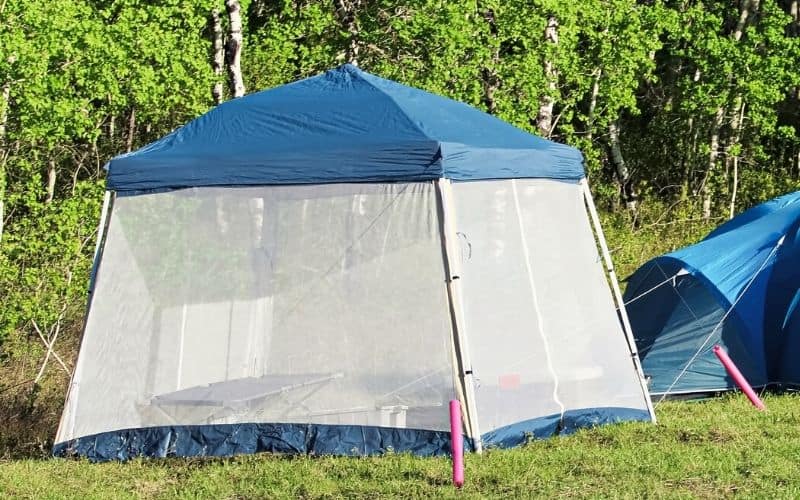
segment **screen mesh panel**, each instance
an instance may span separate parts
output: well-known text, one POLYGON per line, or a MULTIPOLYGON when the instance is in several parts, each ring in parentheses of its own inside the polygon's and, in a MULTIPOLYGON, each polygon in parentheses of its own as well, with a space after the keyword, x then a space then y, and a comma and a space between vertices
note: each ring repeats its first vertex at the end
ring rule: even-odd
POLYGON ((118 198, 114 204, 78 365, 57 441, 119 429, 169 425, 267 422, 374 425, 439 430, 449 429, 447 401, 454 397, 451 332, 434 186, 431 182, 396 184, 344 184, 242 188, 201 188, 118 198))
POLYGON ((615 309, 590 226, 580 184, 539 179, 453 183, 461 255, 464 322, 476 385, 476 404, 481 431, 485 432, 510 424, 571 409, 602 407, 620 407, 646 409, 646 404, 615 309))

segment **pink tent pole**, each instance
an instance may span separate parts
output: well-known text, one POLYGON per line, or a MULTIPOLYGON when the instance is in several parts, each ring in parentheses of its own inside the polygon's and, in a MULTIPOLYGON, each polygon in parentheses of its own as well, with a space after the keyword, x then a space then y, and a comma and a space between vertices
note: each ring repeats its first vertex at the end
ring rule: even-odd
POLYGON ((453 465, 453 483, 455 487, 460 488, 464 483, 463 441, 461 419, 461 408, 459 400, 451 400, 449 406, 450 412, 451 446, 453 465))
POLYGON ((724 349, 718 345, 714 345, 713 351, 731 377, 752 403, 755 406, 760 410, 766 410, 765 406, 758 396, 733 362, 724 349))

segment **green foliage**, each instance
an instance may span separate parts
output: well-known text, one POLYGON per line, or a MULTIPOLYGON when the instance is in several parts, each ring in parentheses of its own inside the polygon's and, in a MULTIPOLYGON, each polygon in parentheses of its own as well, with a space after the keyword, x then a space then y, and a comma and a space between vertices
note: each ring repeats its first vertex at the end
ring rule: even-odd
MULTIPOLYGON (((477 106, 531 132, 537 131, 536 117, 544 96, 554 100, 553 138, 579 147, 585 154, 587 172, 598 199, 620 273, 623 277, 653 255, 696 241, 728 214, 735 187, 735 212, 781 193, 800 188, 800 23, 786 12, 787 2, 764 0, 747 18, 740 37, 734 36, 744 3, 721 0, 518 0, 502 2, 498 0, 377 0, 361 2, 355 14, 360 65, 366 70, 477 106), (621 148, 641 203, 636 214, 621 209, 621 186, 609 152, 609 124, 619 124, 621 148), (544 43, 544 29, 550 16, 558 19, 558 44, 544 43), (704 196, 712 204, 710 218, 701 217, 704 196), (545 62, 553 64, 555 89, 551 89, 545 62)), ((45 354, 35 327, 47 335, 61 327, 57 348, 71 367, 82 326, 89 269, 103 188, 103 164, 112 156, 143 145, 179 126, 212 106, 211 87, 220 78, 212 74, 209 17, 214 7, 225 17, 224 2, 161 0, 0 0, 0 89, 9 88, 9 102, 0 102, 0 117, 8 117, 0 141, 0 200, 4 205, 0 268, 0 406, 8 402, 8 422, 40 422, 37 441, 44 444, 52 433, 67 375, 50 366, 37 388, 31 385, 45 354)), ((251 92, 306 77, 345 62, 351 34, 338 23, 331 0, 253 0, 241 2, 244 25, 242 64, 246 85, 251 92)))
POLYGON ((321 72, 343 62, 339 55, 345 40, 336 23, 331 6, 318 2, 296 2, 288 1, 256 2, 251 4, 248 20, 249 32, 243 53, 242 68, 248 89, 259 90, 279 85, 321 72))
MULTIPOLYGON (((95 182, 82 182, 77 187, 73 196, 56 200, 49 204, 44 204, 35 200, 26 200, 33 203, 24 204, 11 197, 11 205, 27 211, 27 216, 20 219, 4 237, 0 268, 4 271, 0 278, 0 286, 5 291, 3 305, 0 309, 0 336, 12 335, 21 326, 33 334, 32 323, 36 322, 43 329, 56 323, 64 307, 71 307, 70 317, 79 316, 85 304, 87 279, 90 265, 90 255, 94 247, 95 223, 99 216, 99 205, 97 201, 102 195, 102 184, 95 182)), ((4 356, 14 356, 13 351, 3 350, 4 356)))
POLYGON ((706 221, 697 216, 696 207, 687 202, 678 201, 670 204, 651 201, 644 204, 635 215, 625 211, 601 213, 601 220, 618 276, 623 279, 629 276, 641 265, 653 257, 698 242, 723 220, 719 218, 706 221))
POLYGON ((752 183, 758 178, 763 184, 758 189, 752 184, 738 186, 743 208, 759 200, 780 194, 779 187, 788 186, 783 180, 797 180, 800 172, 786 156, 787 152, 798 153, 796 143, 800 133, 797 120, 798 102, 793 96, 800 81, 800 38, 786 35, 790 19, 775 0, 763 0, 757 12, 751 12, 740 39, 736 40, 735 27, 740 18, 740 4, 720 1, 692 2, 666 2, 656 10, 661 11, 663 48, 656 53, 656 80, 643 86, 644 93, 639 99, 640 117, 632 119, 628 126, 628 144, 632 151, 637 178, 646 179, 651 193, 663 199, 665 194, 675 197, 698 196, 704 185, 711 187, 718 213, 725 213, 733 188, 733 174, 729 162, 735 155, 743 167, 742 177, 748 177, 752 183), (719 138, 718 159, 710 169, 711 136, 716 132, 719 138), (714 117, 718 110, 723 110, 722 122, 716 127, 714 117), (762 196, 750 196, 749 188, 755 188, 762 196))

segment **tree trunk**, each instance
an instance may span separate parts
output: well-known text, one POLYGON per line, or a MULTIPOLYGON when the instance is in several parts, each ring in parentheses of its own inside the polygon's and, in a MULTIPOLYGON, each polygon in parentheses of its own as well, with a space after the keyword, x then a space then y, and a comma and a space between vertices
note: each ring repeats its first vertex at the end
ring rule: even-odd
POLYGON ((726 150, 726 160, 729 164, 732 175, 731 198, 730 203, 729 218, 733 219, 735 212, 735 206, 738 187, 738 177, 739 151, 734 151, 741 139, 741 133, 745 112, 746 104, 739 95, 736 102, 736 112, 731 124, 731 139, 726 150))
POLYGON ((788 9, 790 15, 794 21, 792 27, 792 32, 794 36, 800 36, 800 0, 791 0, 788 9))
POLYGON ((716 112, 714 120, 712 124, 710 140, 709 144, 710 148, 707 169, 701 187, 701 192, 703 200, 702 211, 702 216, 705 221, 709 220, 711 216, 711 190, 709 185, 712 174, 715 168, 719 150, 719 143, 720 131, 725 113, 724 107, 719 107, 716 112))
POLYGON ((242 31, 241 8, 238 0, 226 0, 225 4, 229 19, 230 30, 226 48, 227 62, 231 80, 232 95, 235 99, 242 96, 246 93, 241 70, 241 54, 243 39, 242 31))
POLYGON ((733 158, 732 167, 732 188, 730 206, 729 215, 729 219, 733 219, 735 215, 735 209, 736 199, 738 187, 738 156, 733 158))
MULTIPOLYGON (((682 184, 681 187, 681 200, 686 200, 692 190, 692 179, 694 178, 695 164, 698 158, 698 142, 700 127, 695 125, 695 119, 693 115, 689 115, 687 122, 687 130, 691 138, 691 143, 688 154, 684 150, 683 155, 684 159, 682 184)), ((699 68, 695 70, 693 77, 693 82, 698 82, 702 74, 699 68)))
POLYGON ((602 77, 602 68, 597 68, 594 73, 594 78, 591 92, 586 125, 587 129, 586 134, 588 141, 591 142, 593 137, 593 126, 599 92, 600 81, 602 77))
MULTIPOLYGON (((709 161, 705 177, 702 185, 703 203, 702 215, 704 220, 710 219, 711 213, 711 190, 709 186, 711 179, 711 175, 715 167, 719 151, 720 131, 725 117, 728 113, 727 106, 720 106, 717 110, 711 129, 709 161)), ((758 9, 760 4, 760 0, 741 0, 739 18, 731 35, 735 42, 739 42, 743 36, 747 25, 748 19, 752 18, 752 13, 758 9)), ((732 82, 732 75, 727 79, 732 82)), ((741 98, 737 95, 735 102, 741 98)), ((738 161, 737 163, 737 178, 738 176, 738 161)))
MULTIPOLYGON (((729 212, 730 218, 733 218, 735 211, 735 204, 738 187, 738 165, 739 153, 734 150, 740 141, 742 123, 744 118, 745 106, 741 95, 737 94, 734 99, 733 108, 733 116, 730 128, 730 135, 725 150, 725 157, 726 177, 728 172, 732 171, 731 199, 729 212)), ((741 0, 740 15, 732 35, 734 40, 737 42, 741 41, 748 22, 754 12, 758 10, 760 4, 760 0, 741 0)), ((705 202, 704 205, 704 218, 706 218, 705 202)), ((733 78, 729 76, 729 81, 733 78)))
POLYGON ((482 76, 484 95, 484 100, 488 113, 493 114, 497 113, 497 107, 494 95, 499 86, 499 79, 496 68, 499 63, 499 48, 497 44, 497 37, 498 33, 494 11, 490 8, 483 13, 483 19, 487 22, 492 40, 492 54, 490 64, 482 69, 482 76))
POLYGON ((799 147, 796 156, 795 154, 796 164, 796 168, 797 176, 800 177, 800 149, 799 147))
MULTIPOLYGON (((540 135, 547 138, 551 137, 553 120, 553 110, 555 101, 554 96, 557 86, 557 81, 558 75, 553 62, 549 56, 544 63, 544 70, 545 76, 548 82, 547 87, 547 92, 540 100, 540 105, 537 117, 537 125, 540 135)), ((544 40, 546 44, 551 44, 555 47, 558 43, 558 20, 552 15, 548 20, 544 35, 544 40)))
POLYGON ((609 124, 608 130, 611 155, 620 184, 622 195, 628 209, 632 212, 636 213, 637 201, 630 174, 622 154, 619 137, 619 126, 617 121, 614 121, 609 124))
POLYGON ((356 14, 358 9, 362 7, 364 0, 333 0, 335 13, 338 20, 343 29, 349 34, 349 40, 345 55, 346 61, 351 64, 358 66, 359 49, 360 48, 359 37, 359 29, 356 14))
POLYGON ((56 181, 56 168, 55 161, 51 160, 48 163, 48 179, 46 197, 45 203, 50 203, 53 201, 56 181))
POLYGON ((760 0, 741 0, 741 6, 740 15, 733 33, 733 37, 736 42, 740 41, 743 35, 747 22, 753 11, 757 10, 759 6, 760 0))
POLYGON ((215 104, 221 104, 223 97, 223 84, 221 80, 225 58, 223 39, 223 33, 219 9, 213 9, 211 14, 212 18, 212 40, 213 54, 212 67, 216 80, 212 89, 212 94, 215 104))
POLYGON ((695 124, 694 117, 690 116, 687 121, 687 130, 690 134, 691 142, 688 155, 684 152, 684 156, 685 160, 682 174, 683 174, 681 190, 681 199, 683 200, 687 199, 691 189, 692 180, 694 175, 694 168, 695 162, 698 157, 697 152, 697 148, 699 135, 699 131, 695 124))
POLYGON ((126 151, 131 152, 133 148, 134 140, 136 125, 136 116, 135 107, 132 107, 129 117, 128 130, 127 138, 126 143, 126 151))
POLYGON ((5 83, 2 88, 2 92, 0 95, 0 143, 4 143, 8 116, 8 110, 10 102, 10 92, 11 88, 10 83, 5 83))
POLYGON ((5 169, 7 153, 7 149, 5 144, 6 134, 6 130, 8 115, 8 110, 10 102, 10 92, 11 88, 10 83, 5 83, 2 88, 2 93, 0 93, 0 243, 2 240, 4 225, 4 203, 6 183, 6 174, 5 169))
POLYGON ((78 176, 83 166, 84 161, 86 160, 90 153, 87 149, 76 162, 76 166, 72 174, 71 195, 74 196, 75 192, 78 182, 78 176))

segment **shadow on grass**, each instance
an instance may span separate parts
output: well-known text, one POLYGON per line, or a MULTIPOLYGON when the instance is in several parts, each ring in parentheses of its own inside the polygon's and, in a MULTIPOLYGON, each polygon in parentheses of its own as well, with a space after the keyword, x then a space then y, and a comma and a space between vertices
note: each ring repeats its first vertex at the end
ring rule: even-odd
POLYGON ((46 458, 50 456, 55 434, 63 405, 63 394, 52 388, 43 388, 30 382, 18 387, 5 387, 0 384, 0 446, 0 458, 7 459, 36 458, 46 458))

